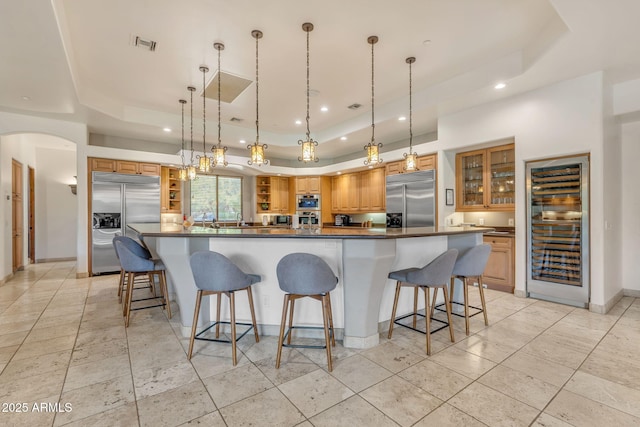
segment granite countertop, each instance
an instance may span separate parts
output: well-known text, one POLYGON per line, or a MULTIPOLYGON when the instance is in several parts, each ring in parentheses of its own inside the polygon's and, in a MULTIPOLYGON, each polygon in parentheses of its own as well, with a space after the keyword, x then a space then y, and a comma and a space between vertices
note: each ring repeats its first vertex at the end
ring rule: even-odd
POLYGON ((486 235, 495 236, 511 237, 515 237, 515 227, 507 227, 493 226, 494 230, 489 232, 485 233, 486 235))
POLYGON ((180 224, 166 223, 141 223, 128 225, 132 230, 146 237, 200 237, 245 238, 313 238, 336 239, 389 239, 433 236, 492 232, 494 228, 484 227, 421 227, 402 229, 347 227, 304 229, 272 228, 266 227, 255 228, 251 227, 237 227, 215 228, 196 226, 184 227, 180 224))

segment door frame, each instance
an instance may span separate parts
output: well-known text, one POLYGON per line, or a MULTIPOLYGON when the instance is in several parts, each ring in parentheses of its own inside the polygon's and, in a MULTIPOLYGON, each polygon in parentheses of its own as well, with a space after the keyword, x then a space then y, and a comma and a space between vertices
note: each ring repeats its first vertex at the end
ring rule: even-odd
POLYGON ((28 167, 29 194, 28 209, 28 216, 29 220, 28 227, 28 257, 31 263, 36 263, 35 236, 35 169, 29 165, 28 167))
POLYGON ((23 172, 23 164, 15 159, 12 159, 12 272, 24 270, 24 202, 23 195, 24 191, 23 172), (19 230, 15 225, 16 223, 21 225, 19 230), (15 209, 18 203, 20 204, 20 209, 15 209), (16 175, 21 178, 16 179, 16 175), (19 246, 20 250, 16 250, 19 246))

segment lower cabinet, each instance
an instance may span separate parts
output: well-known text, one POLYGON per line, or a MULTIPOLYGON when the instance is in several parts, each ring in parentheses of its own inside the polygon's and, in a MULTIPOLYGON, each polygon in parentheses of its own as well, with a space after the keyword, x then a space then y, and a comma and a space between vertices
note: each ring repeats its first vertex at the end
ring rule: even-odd
POLYGON ((488 288, 513 293, 514 287, 514 244, 515 238, 511 236, 500 236, 484 235, 484 243, 491 244, 492 250, 483 275, 483 281, 488 288))

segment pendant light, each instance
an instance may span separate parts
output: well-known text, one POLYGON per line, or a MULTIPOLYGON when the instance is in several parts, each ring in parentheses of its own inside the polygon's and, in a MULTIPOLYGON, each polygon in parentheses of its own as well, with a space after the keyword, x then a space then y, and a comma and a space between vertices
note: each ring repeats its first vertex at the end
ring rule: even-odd
POLYGON ((202 155, 197 156, 198 162, 198 171, 201 173, 206 173, 210 171, 211 165, 211 158, 207 156, 206 151, 206 98, 205 94, 206 88, 205 75, 209 70, 209 68, 205 66, 200 66, 199 69, 202 73, 203 85, 203 96, 202 94, 203 102, 203 150, 202 155))
POLYGON ((182 134, 181 135, 181 166, 179 170, 178 174, 180 181, 187 181, 187 165, 185 164, 184 153, 185 149, 184 130, 184 106, 187 101, 183 99, 180 99, 179 102, 181 105, 182 134))
POLYGON ((364 148, 367 154, 367 158, 365 159, 364 164, 369 166, 373 166, 382 162, 383 161, 380 155, 380 148, 384 145, 381 143, 375 143, 375 138, 374 104, 374 46, 378 41, 378 36, 371 36, 366 40, 371 46, 371 101, 372 109, 371 107, 372 125, 371 123, 372 132, 371 141, 364 148))
POLYGON ((305 163, 312 162, 317 162, 320 160, 315 155, 315 148, 319 143, 310 137, 310 130, 309 123, 310 119, 309 108, 309 98, 310 94, 309 81, 310 71, 309 60, 310 56, 309 51, 309 34, 314 28, 313 24, 309 23, 303 23, 302 28, 306 33, 306 46, 307 50, 306 65, 306 140, 298 140, 298 145, 301 145, 302 151, 301 155, 297 160, 305 163))
POLYGON ((248 162, 249 165, 255 165, 259 166, 268 164, 269 160, 265 158, 265 151, 268 147, 267 144, 260 144, 259 141, 259 78, 258 67, 259 63, 258 58, 259 58, 258 43, 259 39, 263 37, 263 33, 258 30, 254 30, 250 33, 256 40, 256 93, 256 138, 255 142, 247 147, 250 151, 250 158, 248 162))
POLYGON ((218 63, 217 80, 218 91, 217 95, 218 99, 218 145, 212 147, 212 166, 227 166, 226 155, 227 147, 221 145, 221 70, 220 61, 221 51, 224 50, 224 43, 214 42, 214 47, 218 52, 218 63))
POLYGON ((187 179, 190 181, 196 179, 196 167, 194 163, 193 137, 193 92, 197 89, 191 85, 186 89, 188 89, 190 93, 190 162, 187 168, 187 179))
POLYGON ((409 64, 409 137, 409 153, 404 153, 403 155, 405 159, 405 164, 403 168, 404 170, 409 172, 418 170, 417 161, 417 153, 412 152, 412 89, 412 65, 416 59, 415 57, 408 57, 405 62, 409 64))

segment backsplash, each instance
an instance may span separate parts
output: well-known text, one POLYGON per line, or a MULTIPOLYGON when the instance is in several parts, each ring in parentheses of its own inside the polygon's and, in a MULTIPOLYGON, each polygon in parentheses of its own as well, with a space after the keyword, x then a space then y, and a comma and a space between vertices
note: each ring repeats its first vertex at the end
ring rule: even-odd
POLYGON ((478 226, 480 226, 481 219, 484 220, 484 226, 499 226, 501 227, 514 226, 514 212, 465 212, 463 215, 463 222, 468 223, 472 223, 478 226), (512 222, 508 223, 510 219, 512 222))

